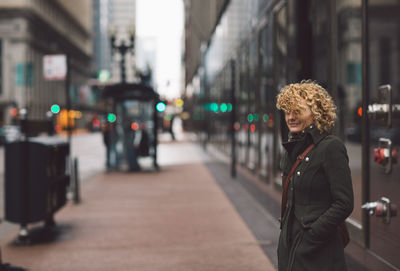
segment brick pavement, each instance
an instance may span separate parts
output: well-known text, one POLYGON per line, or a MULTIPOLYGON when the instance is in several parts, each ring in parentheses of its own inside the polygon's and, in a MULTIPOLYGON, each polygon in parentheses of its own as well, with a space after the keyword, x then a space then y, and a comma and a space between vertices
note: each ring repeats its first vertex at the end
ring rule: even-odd
MULTIPOLYGON (((184 271, 198 270, 205 271, 227 270, 231 271, 264 270, 275 270, 248 228, 205 167, 200 163, 163 166, 161 172, 121 173, 100 174, 82 186, 82 203, 77 205, 70 203, 56 214, 57 227, 52 231, 45 233, 41 241, 29 246, 19 246, 12 243, 18 232, 10 233, 2 247, 3 259, 16 265, 39 271, 132 270, 155 271, 159 270, 184 271)), ((32 229, 34 237, 43 234, 37 226, 32 229)))

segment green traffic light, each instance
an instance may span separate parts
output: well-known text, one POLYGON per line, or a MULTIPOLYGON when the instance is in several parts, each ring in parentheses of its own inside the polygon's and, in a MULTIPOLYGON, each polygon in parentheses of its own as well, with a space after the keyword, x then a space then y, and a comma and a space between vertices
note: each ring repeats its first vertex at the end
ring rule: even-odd
POLYGON ((159 102, 158 104, 157 102, 156 108, 158 112, 164 112, 166 108, 166 107, 165 103, 161 102, 159 102))
POLYGON ((228 111, 228 105, 224 103, 223 102, 220 106, 220 108, 221 112, 225 112, 228 111))
POLYGON ((53 114, 56 114, 60 112, 60 106, 57 104, 53 104, 50 109, 53 114))
POLYGON ((107 80, 108 82, 111 76, 110 72, 107 70, 100 70, 98 74, 98 80, 103 83, 107 82, 107 80))
POLYGON ((217 103, 212 103, 211 106, 211 110, 216 113, 219 111, 219 107, 217 103))
POLYGON ((116 120, 116 115, 112 113, 109 113, 107 116, 107 120, 110 122, 115 122, 116 120))

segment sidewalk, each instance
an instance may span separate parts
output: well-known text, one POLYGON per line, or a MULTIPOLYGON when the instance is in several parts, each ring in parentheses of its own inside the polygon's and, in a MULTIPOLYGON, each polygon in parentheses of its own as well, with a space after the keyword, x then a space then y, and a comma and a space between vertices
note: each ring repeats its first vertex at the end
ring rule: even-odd
MULTIPOLYGON (((253 270, 275 270, 270 261, 262 251, 257 241, 207 169, 201 162, 193 163, 161 165, 161 172, 145 172, 132 174, 122 173, 100 174, 82 186, 82 203, 77 205, 69 203, 55 215, 57 226, 54 231, 45 237, 51 241, 43 241, 30 246, 18 246, 13 243, 17 232, 7 237, 6 242, 2 244, 2 252, 4 261, 33 270, 44 271, 49 270, 53 271, 72 270, 82 271, 89 270, 147 270, 151 271, 164 270, 178 271, 253 270)), ((167 147, 173 150, 173 145, 167 147)))

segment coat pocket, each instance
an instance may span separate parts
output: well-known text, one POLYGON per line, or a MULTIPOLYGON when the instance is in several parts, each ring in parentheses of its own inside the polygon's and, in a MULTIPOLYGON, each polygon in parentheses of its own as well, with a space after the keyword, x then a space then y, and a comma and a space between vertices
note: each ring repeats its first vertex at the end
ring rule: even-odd
MULTIPOLYGON (((295 214, 296 218, 300 223, 305 231, 307 231, 311 229, 314 222, 324 213, 329 209, 329 206, 323 205, 297 205, 299 204, 295 205, 295 214)), ((315 238, 319 238, 317 235, 315 238)))
POLYGON ((325 243, 325 241, 320 239, 320 238, 313 233, 312 228, 307 228, 309 229, 303 229, 304 233, 303 232, 303 237, 304 241, 309 243, 312 244, 317 245, 325 243))

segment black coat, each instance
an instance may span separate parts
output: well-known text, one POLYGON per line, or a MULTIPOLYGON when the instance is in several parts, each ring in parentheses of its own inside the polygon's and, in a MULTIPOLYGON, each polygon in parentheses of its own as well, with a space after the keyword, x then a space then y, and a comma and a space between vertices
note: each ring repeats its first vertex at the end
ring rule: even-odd
POLYGON ((289 186, 287 196, 287 207, 281 223, 281 231, 278 248, 278 271, 298 271, 302 270, 313 271, 340 271, 347 270, 344 257, 344 250, 341 238, 336 227, 349 216, 353 209, 353 194, 350 170, 348 164, 348 158, 345 146, 340 139, 327 133, 321 133, 312 125, 303 132, 301 139, 293 140, 283 144, 287 152, 281 162, 283 172, 282 183, 285 180, 297 156, 303 152, 313 142, 315 146, 297 168, 294 173, 289 186))

